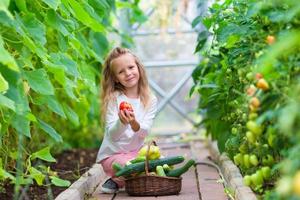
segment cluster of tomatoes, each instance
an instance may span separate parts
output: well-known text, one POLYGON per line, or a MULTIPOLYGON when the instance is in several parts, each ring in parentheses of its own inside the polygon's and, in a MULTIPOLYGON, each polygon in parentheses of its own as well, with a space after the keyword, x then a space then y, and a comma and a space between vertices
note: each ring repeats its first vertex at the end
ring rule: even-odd
POLYGON ((239 146, 239 152, 233 157, 234 163, 240 167, 245 173, 244 180, 244 184, 251 187, 255 191, 261 192, 263 187, 266 182, 270 181, 271 177, 271 167, 275 164, 274 158, 269 149, 270 147, 271 141, 266 144, 262 143, 261 140, 265 131, 264 125, 257 123, 256 119, 259 117, 259 112, 262 104, 260 99, 263 93, 267 92, 271 89, 268 83, 264 78, 262 74, 258 73, 254 75, 251 73, 252 80, 255 82, 249 86, 246 90, 249 102, 248 101, 249 112, 246 123, 246 129, 244 138, 244 142, 239 146), (249 153, 251 149, 255 149, 258 148, 265 149, 265 151, 270 153, 256 155, 255 153, 249 153))

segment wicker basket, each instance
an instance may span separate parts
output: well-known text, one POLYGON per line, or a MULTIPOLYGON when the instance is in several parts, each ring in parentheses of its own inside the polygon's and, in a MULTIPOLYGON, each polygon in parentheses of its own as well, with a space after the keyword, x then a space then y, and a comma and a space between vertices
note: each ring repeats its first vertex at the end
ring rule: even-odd
POLYGON ((150 174, 148 168, 149 170, 148 152, 149 154, 150 145, 152 144, 156 145, 156 144, 153 140, 152 142, 148 144, 148 147, 145 165, 145 175, 125 179, 125 190, 129 195, 136 196, 153 196, 170 195, 174 195, 179 194, 179 193, 181 189, 182 178, 180 176, 179 178, 175 177, 165 177, 153 175, 150 174))

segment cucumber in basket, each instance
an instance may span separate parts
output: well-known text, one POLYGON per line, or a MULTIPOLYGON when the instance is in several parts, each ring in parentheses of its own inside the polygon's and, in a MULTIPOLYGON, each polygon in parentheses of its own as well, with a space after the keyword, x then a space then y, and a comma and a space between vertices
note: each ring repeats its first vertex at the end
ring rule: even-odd
MULTIPOLYGON (((149 171, 155 170, 157 165, 163 165, 165 164, 172 165, 180 163, 184 161, 184 157, 182 156, 175 156, 173 157, 168 157, 160 159, 154 160, 149 160, 149 171)), ((145 162, 137 162, 139 163, 132 164, 124 167, 115 174, 115 176, 119 177, 120 176, 127 176, 131 174, 145 171, 145 162)))
POLYGON ((172 177, 178 177, 180 176, 187 171, 188 171, 188 170, 191 166, 195 164, 195 161, 192 159, 190 159, 185 165, 179 168, 171 170, 166 173, 167 176, 172 177))
POLYGON ((120 171, 123 167, 118 163, 115 163, 115 161, 112 165, 113 170, 116 172, 120 171))

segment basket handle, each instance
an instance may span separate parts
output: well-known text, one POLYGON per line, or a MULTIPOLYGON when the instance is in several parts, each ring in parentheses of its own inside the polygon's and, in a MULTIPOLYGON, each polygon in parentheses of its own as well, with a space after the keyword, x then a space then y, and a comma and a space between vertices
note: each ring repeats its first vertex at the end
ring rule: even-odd
POLYGON ((150 148, 152 144, 155 146, 157 146, 156 142, 153 140, 149 142, 148 145, 147 152, 146 153, 145 168, 145 172, 148 177, 149 174, 149 154, 150 148))

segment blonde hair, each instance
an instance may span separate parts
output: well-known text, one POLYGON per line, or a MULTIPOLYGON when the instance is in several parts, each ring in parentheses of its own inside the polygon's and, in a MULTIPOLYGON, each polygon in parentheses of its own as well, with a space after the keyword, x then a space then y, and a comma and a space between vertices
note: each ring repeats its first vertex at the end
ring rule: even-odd
POLYGON ((119 83, 118 84, 115 80, 115 76, 112 69, 112 65, 111 64, 113 60, 123 55, 128 54, 132 55, 138 68, 140 76, 138 83, 138 93, 141 101, 145 108, 147 108, 150 100, 150 90, 148 82, 146 75, 145 69, 143 65, 136 55, 132 53, 129 49, 126 48, 116 47, 107 56, 103 66, 103 70, 102 75, 103 75, 102 84, 101 98, 102 106, 102 119, 105 119, 105 117, 109 101, 117 99, 116 98, 116 92, 124 93, 126 91, 125 90, 124 86, 119 83))

